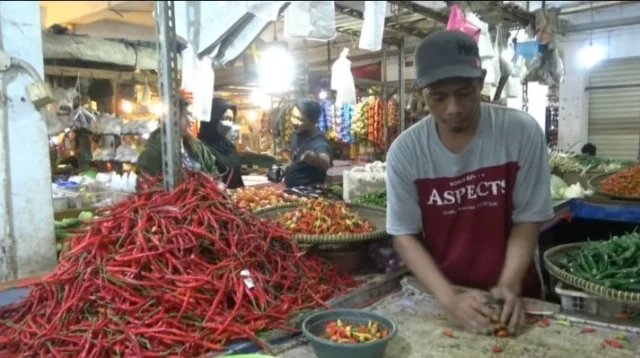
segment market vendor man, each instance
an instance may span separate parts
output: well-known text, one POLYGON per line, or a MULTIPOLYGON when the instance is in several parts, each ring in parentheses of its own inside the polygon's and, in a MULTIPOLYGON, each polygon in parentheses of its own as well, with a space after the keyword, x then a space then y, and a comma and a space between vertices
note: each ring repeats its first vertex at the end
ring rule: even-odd
POLYGON ((317 128, 317 123, 321 115, 321 108, 319 103, 310 99, 303 99, 298 101, 292 110, 291 117, 293 133, 291 143, 291 163, 285 173, 284 181, 287 188, 291 188, 301 186, 307 186, 324 183, 327 175, 327 170, 331 165, 330 148, 328 140, 325 137, 317 128))
POLYGON ((394 238, 394 245, 398 253, 420 282, 428 288, 453 318, 475 332, 486 333, 490 332, 489 311, 486 305, 489 296, 478 290, 490 291, 495 298, 504 300, 501 318, 511 332, 516 332, 525 312, 520 296, 540 298, 541 286, 533 262, 534 254, 542 223, 553 217, 546 140, 541 128, 531 116, 521 111, 480 102, 485 73, 482 68, 477 45, 473 38, 462 32, 443 30, 430 35, 421 42, 416 51, 415 60, 417 74, 416 85, 425 98, 431 114, 402 133, 392 144, 387 157, 387 230, 394 238), (453 285, 479 289, 468 293, 457 293, 453 285))
MULTIPOLYGON (((195 171, 201 171, 211 175, 217 175, 216 159, 209 149, 199 140, 190 134, 190 130, 193 120, 189 109, 190 103, 180 95, 179 104, 181 143, 181 151, 183 168, 195 171)), ((159 175, 163 173, 162 160, 162 141, 160 127, 152 132, 145 144, 143 151, 139 155, 137 163, 137 172, 153 176, 159 175)))

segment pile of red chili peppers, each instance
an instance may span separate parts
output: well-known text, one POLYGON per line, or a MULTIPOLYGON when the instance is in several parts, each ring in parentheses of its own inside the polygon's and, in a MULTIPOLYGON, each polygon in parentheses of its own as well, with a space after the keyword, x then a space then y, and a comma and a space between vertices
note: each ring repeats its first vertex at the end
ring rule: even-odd
POLYGON ((607 193, 633 197, 640 197, 640 165, 636 165, 622 170, 616 173, 611 175, 600 183, 600 189, 607 193))
POLYGON ((266 348, 255 333, 276 328, 291 329, 287 323, 297 312, 323 305, 327 299, 356 284, 350 277, 339 274, 329 265, 315 257, 303 256, 285 231, 274 223, 261 219, 242 209, 218 190, 214 180, 202 174, 189 173, 187 178, 176 190, 169 192, 153 189, 160 182, 148 180, 145 184, 146 191, 134 195, 110 208, 111 215, 95 220, 86 233, 72 238, 61 254, 59 267, 31 289, 28 298, 0 309, 0 357, 32 356, 49 357, 149 357, 172 356, 195 357, 212 350, 222 350, 225 344, 233 340, 249 339, 266 348))

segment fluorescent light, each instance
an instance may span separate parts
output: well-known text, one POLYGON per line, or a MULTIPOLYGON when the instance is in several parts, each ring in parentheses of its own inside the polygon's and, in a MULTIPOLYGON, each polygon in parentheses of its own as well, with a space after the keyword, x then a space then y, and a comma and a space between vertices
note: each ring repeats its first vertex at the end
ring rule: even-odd
POLYGON ((279 93, 288 91, 291 87, 294 77, 294 63, 285 43, 275 41, 268 44, 267 48, 260 58, 259 71, 260 86, 268 93, 279 93))
POLYGON ((591 44, 583 48, 582 48, 579 54, 579 58, 583 66, 588 69, 591 68, 606 58, 606 49, 600 46, 595 46, 591 44))

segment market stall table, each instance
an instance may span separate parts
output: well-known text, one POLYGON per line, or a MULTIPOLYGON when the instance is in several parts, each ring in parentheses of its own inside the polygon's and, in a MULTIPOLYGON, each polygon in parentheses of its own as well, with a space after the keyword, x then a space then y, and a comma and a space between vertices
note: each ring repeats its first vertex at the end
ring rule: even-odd
MULTIPOLYGON (((408 358, 495 357, 494 347, 499 346, 503 357, 530 357, 565 358, 570 356, 581 357, 637 357, 640 352, 640 343, 636 334, 596 326, 594 332, 581 333, 583 326, 578 319, 561 315, 557 305, 535 300, 526 300, 527 309, 548 313, 549 325, 545 327, 538 324, 527 325, 516 338, 498 338, 467 333, 451 324, 442 314, 444 310, 433 297, 425 293, 411 276, 401 281, 402 291, 393 294, 368 308, 373 311, 382 314, 395 321, 398 326, 398 336, 391 341, 385 353, 384 358, 408 358), (626 338, 623 343, 623 348, 601 347, 603 340, 615 336, 620 337, 623 333, 626 338), (442 333, 446 329, 451 329, 453 333, 451 338, 442 333)), ((310 346, 301 340, 281 345, 278 357, 289 358, 311 358, 316 357, 310 346)))

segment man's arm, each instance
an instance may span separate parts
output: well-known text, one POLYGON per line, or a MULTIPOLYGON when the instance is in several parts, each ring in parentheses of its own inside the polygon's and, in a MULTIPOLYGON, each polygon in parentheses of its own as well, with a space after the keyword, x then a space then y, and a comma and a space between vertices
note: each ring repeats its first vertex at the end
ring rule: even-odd
POLYGON ((512 214, 513 226, 508 239, 507 250, 505 262, 498 285, 509 288, 514 294, 521 295, 522 283, 532 262, 539 236, 541 226, 543 222, 553 217, 549 173, 548 154, 544 134, 535 120, 527 115, 526 122, 519 137, 523 142, 520 148, 518 162, 519 166, 513 198, 514 209, 512 214))
POLYGON ((387 158, 387 180, 386 184, 387 194, 387 232, 393 236, 395 249, 404 262, 420 282, 441 302, 447 302, 455 294, 452 286, 436 265, 432 257, 419 241, 418 235, 422 229, 421 209, 419 205, 417 189, 412 177, 412 167, 403 151, 402 143, 395 142, 389 151, 387 158))
POLYGON ((309 164, 317 167, 323 170, 327 170, 331 167, 330 146, 326 138, 322 137, 317 137, 312 150, 308 151, 304 153, 301 159, 309 164))

